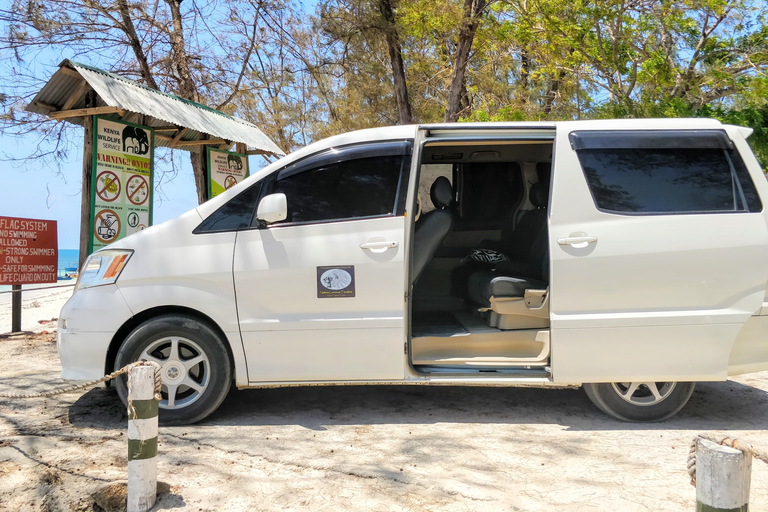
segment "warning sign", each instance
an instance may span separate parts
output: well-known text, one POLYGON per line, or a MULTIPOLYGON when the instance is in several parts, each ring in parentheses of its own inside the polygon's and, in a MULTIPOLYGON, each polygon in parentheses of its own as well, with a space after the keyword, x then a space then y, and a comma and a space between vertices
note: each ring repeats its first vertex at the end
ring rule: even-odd
POLYGON ((96 193, 99 198, 107 202, 112 202, 120 195, 120 182, 116 174, 110 171, 104 171, 97 177, 96 186, 97 186, 96 193))
POLYGON ((57 279, 58 253, 57 242, 57 221, 4 217, 0 217, 0 285, 15 285, 41 283, 55 283, 57 279))
POLYGON ((94 126, 93 196, 91 252, 142 229, 152 224, 152 196, 154 132, 152 128, 104 119, 96 116, 94 126))
POLYGON ((247 155, 239 154, 211 148, 207 148, 208 164, 208 184, 209 198, 214 197, 234 186, 250 175, 249 174, 247 155))
POLYGON ((143 205, 149 197, 149 186, 146 178, 140 175, 132 175, 129 179, 127 185, 127 195, 130 202, 135 205, 143 205))
POLYGON ((118 238, 121 230, 120 220, 117 214, 111 210, 105 209, 96 211, 94 230, 95 237, 101 242, 105 244, 109 244, 118 238))

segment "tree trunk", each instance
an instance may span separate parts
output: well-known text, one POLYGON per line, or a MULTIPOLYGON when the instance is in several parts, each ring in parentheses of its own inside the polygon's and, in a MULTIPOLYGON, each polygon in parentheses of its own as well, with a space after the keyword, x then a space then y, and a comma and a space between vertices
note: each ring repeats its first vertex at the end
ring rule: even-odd
POLYGON ((183 30, 183 21, 180 9, 181 0, 166 0, 171 11, 173 27, 171 35, 172 59, 179 75, 179 95, 186 99, 194 101, 198 101, 198 96, 195 83, 190 70, 188 57, 186 53, 183 30))
POLYGON ((395 20, 391 0, 379 0, 379 8, 385 23, 385 32, 392 70, 399 115, 399 121, 402 126, 413 123, 411 106, 408 93, 401 48, 395 24, 395 20))
MULTIPOLYGON (((196 85, 193 79, 185 46, 183 31, 182 16, 180 10, 181 0, 166 0, 170 8, 173 25, 173 31, 171 35, 172 59, 179 76, 179 96, 194 101, 199 101, 196 85)), ((208 200, 208 183, 205 159, 206 155, 205 149, 201 146, 200 153, 190 152, 190 159, 196 186, 199 205, 208 200)))
POLYGON ((130 15, 130 10, 126 0, 118 0, 117 4, 119 9, 123 25, 123 30, 127 37, 136 58, 139 64, 141 74, 147 86, 156 90, 160 90, 153 76, 140 40, 130 15))
POLYGON ((522 98, 521 100, 523 105, 527 105, 529 96, 531 59, 526 47, 521 53, 521 75, 520 79, 522 90, 522 98))
POLYGON ((453 68, 444 118, 445 122, 457 122, 462 112, 461 104, 464 96, 466 75, 469 55, 479 23, 482 11, 491 3, 487 0, 464 0, 463 15, 459 35, 458 45, 456 49, 453 68))
POLYGON ((543 109, 543 114, 546 116, 550 114, 553 108, 553 105, 557 97, 558 92, 561 81, 565 78, 566 74, 565 71, 560 71, 557 78, 552 83, 549 90, 545 96, 545 101, 543 109))
POLYGON ((200 152, 190 152, 190 158, 197 191, 199 205, 205 202, 208 200, 208 186, 206 156, 206 150, 204 146, 201 146, 200 152))
MULTIPOLYGON (((92 223, 91 218, 93 171, 93 133, 94 125, 93 116, 86 116, 83 123, 84 129, 83 160, 82 165, 81 216, 79 248, 79 258, 78 267, 80 272, 83 272, 83 264, 90 253, 89 248, 92 235, 92 223)), ((85 108, 89 108, 95 106, 96 102, 96 95, 95 91, 91 90, 86 93, 85 100, 85 108)))

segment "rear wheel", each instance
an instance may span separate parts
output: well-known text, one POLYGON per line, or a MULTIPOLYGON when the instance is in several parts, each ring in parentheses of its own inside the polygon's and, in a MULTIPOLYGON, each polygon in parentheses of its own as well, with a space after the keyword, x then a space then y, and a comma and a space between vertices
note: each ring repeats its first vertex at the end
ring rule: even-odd
MULTIPOLYGON (((159 404, 159 421, 164 424, 191 424, 203 419, 215 411, 227 395, 231 384, 232 372, 227 351, 219 335, 208 325, 191 317, 182 315, 163 315, 147 321, 135 329, 122 344, 116 358, 115 369, 121 368, 127 364, 140 360, 154 361, 160 365, 162 381, 162 399, 159 404)), ((123 402, 127 403, 127 378, 122 376, 117 380, 116 389, 123 402)))
POLYGON ((593 403, 604 412, 621 420, 632 422, 646 422, 661 421, 674 415, 686 404, 693 392, 696 383, 688 382, 620 382, 618 383, 600 383, 583 385, 585 392, 593 403))

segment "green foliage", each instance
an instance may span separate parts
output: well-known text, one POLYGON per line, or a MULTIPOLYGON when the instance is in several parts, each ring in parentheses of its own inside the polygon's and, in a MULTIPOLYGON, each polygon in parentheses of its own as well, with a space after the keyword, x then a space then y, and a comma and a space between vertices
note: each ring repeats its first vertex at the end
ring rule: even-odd
POLYGON ((764 104, 759 107, 750 106, 739 109, 726 109, 721 106, 714 106, 707 105, 698 110, 695 114, 699 117, 705 117, 717 119, 724 123, 752 128, 754 132, 747 140, 756 156, 764 172, 768 172, 768 104, 764 104))
MULTIPOLYGON (((633 2, 622 0, 496 0, 482 14, 469 57, 461 121, 507 121, 639 117, 711 117, 756 129, 749 141, 765 168, 768 163, 766 99, 768 95, 768 30, 764 0, 665 0, 633 2)), ((239 67, 220 56, 244 54, 246 48, 234 45, 251 37, 256 44, 246 73, 232 102, 237 114, 255 123, 288 151, 323 137, 355 129, 394 124, 399 119, 390 58, 378 0, 320 0, 313 12, 307 12, 299 5, 270 1, 227 0, 224 4, 234 34, 227 39, 218 32, 204 33, 202 21, 190 6, 185 19, 191 69, 203 99, 226 98, 239 67), (225 51, 211 55, 209 48, 221 38, 225 51)), ((443 119, 460 31, 464 2, 460 0, 392 0, 395 30, 400 43, 412 113, 416 122, 439 122, 443 119)), ((41 43, 85 54, 97 47, 116 47, 120 68, 139 74, 131 52, 110 19, 86 7, 73 11, 65 0, 41 2, 14 0, 13 11, 5 11, 4 39, 9 46, 30 56, 41 43), (104 35, 86 28, 91 15, 104 35)), ((146 45, 162 89, 176 90, 177 72, 166 57, 167 41, 155 18, 167 23, 161 4, 140 0, 127 4, 146 45)), ((112 14, 119 1, 87 3, 112 14)), ((6 115, 21 103, 4 101, 6 115)), ((211 17, 222 13, 211 7, 211 17)))

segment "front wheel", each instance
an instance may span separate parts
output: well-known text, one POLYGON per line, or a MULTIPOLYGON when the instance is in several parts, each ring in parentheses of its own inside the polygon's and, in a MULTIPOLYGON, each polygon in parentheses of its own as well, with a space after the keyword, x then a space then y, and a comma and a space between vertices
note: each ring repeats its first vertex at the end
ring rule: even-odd
POLYGON ((604 412, 621 420, 631 422, 648 422, 661 421, 674 415, 685 406, 692 394, 695 386, 694 382, 622 382, 620 383, 595 383, 582 385, 586 394, 595 405, 604 412))
MULTIPOLYGON (((141 360, 154 361, 160 365, 162 381, 162 399, 159 404, 159 419, 162 424, 177 425, 190 424, 201 420, 213 413, 223 401, 230 388, 232 377, 231 365, 224 343, 213 329, 204 323, 186 315, 164 315, 146 321, 131 332, 119 349, 115 363, 116 370, 130 363, 141 360)), ((122 401, 127 404, 127 376, 117 378, 116 389, 122 401)))

